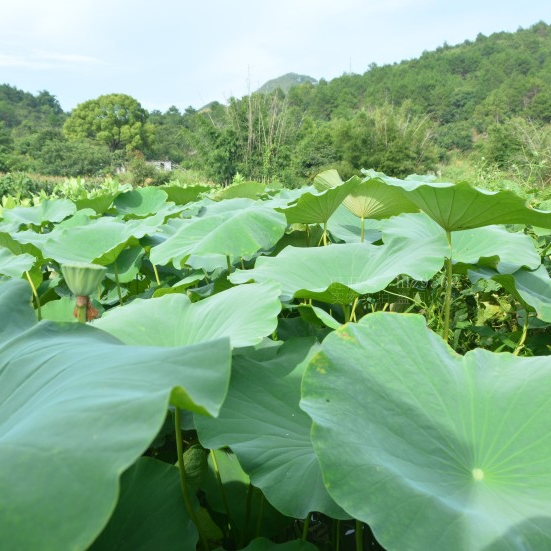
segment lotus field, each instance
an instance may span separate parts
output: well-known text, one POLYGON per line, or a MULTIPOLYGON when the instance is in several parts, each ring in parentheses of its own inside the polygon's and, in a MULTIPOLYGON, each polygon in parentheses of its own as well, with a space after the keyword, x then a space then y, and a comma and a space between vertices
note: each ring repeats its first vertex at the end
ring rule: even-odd
POLYGON ((499 551, 551 549, 551 281, 548 274, 551 214, 509 191, 487 192, 464 183, 446 184, 415 176, 402 181, 369 170, 343 183, 335 171, 322 172, 310 187, 288 190, 247 182, 221 189, 174 185, 105 191, 76 200, 56 198, 3 210, 0 231, 0 548, 7 551, 119 550, 279 550, 499 551))

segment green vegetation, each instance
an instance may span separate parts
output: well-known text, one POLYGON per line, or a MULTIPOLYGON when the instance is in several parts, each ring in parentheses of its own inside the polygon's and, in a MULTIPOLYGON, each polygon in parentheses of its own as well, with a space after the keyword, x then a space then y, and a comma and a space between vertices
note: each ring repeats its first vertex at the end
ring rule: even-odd
POLYGON ((56 197, 34 196, 33 206, 8 205, 0 218, 0 426, 0 529, 6 549, 226 549, 333 551, 343 549, 486 551, 508 547, 544 549, 551 545, 550 470, 548 417, 550 366, 551 282, 548 271, 551 242, 551 212, 538 209, 547 198, 541 192, 529 201, 507 190, 490 193, 465 183, 436 183, 428 175, 396 179, 370 169, 345 181, 333 169, 318 175, 311 186, 291 190, 243 180, 224 189, 174 185, 134 188, 107 179, 103 187, 57 186, 56 197))
POLYGON ((424 54, 418 59, 317 83, 276 81, 272 89, 195 109, 146 112, 132 97, 116 93, 83 103, 67 115, 48 91, 34 96, 7 85, 0 86, 0 462, 0 531, 5 549, 62 550, 304 551, 549 549, 551 545, 549 390, 551 383, 551 193, 551 26, 541 23, 513 34, 501 33, 424 54), (178 163, 177 171, 158 170, 152 160, 178 163))
MULTIPOLYGON (((457 180, 484 172, 479 181, 497 183, 504 180, 541 188, 551 181, 551 90, 551 27, 542 21, 525 30, 479 37, 456 46, 445 45, 416 59, 383 66, 371 65, 364 74, 346 74, 334 80, 314 82, 303 75, 289 74, 269 82, 258 91, 224 105, 215 101, 198 110, 189 106, 184 112, 175 107, 147 114, 134 99, 116 93, 83 103, 68 116, 61 110, 55 98, 46 91, 35 96, 6 85, 0 86, 0 172, 20 171, 61 176, 85 176, 113 174, 121 166, 128 167, 133 159, 174 161, 184 170, 200 172, 200 178, 228 185, 238 173, 247 180, 282 183, 288 187, 300 187, 324 169, 336 168, 345 178, 357 173, 357 166, 368 166, 400 178, 412 173, 433 173, 457 180)), ((155 182, 154 173, 137 179, 155 182)))
POLYGON ((112 94, 101 96, 95 100, 90 100, 79 105, 71 114, 64 125, 64 133, 72 140, 90 139, 99 143, 106 145, 111 153, 121 149, 131 150, 143 150, 148 144, 151 139, 153 132, 152 126, 147 124, 147 113, 136 100, 129 96, 122 94, 112 94))

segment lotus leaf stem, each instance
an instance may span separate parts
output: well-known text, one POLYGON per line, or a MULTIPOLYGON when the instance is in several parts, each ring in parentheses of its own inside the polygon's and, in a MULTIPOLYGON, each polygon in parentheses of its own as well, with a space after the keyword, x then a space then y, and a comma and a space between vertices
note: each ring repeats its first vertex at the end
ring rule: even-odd
POLYGON ((41 321, 42 317, 41 312, 41 305, 37 290, 28 271, 25 271, 25 274, 28 281, 32 290, 32 293, 35 299, 37 307, 37 315, 38 321, 41 321))
POLYGON ((157 286, 161 286, 161 284, 157 268, 155 264, 153 262, 152 265, 156 281, 157 285, 157 286))
POLYGON ((526 340, 529 326, 529 319, 528 312, 526 312, 524 320, 524 323, 521 337, 513 353, 513 355, 518 356, 518 355, 524 346, 525 340, 526 340))
POLYGON ((302 535, 302 541, 307 541, 311 520, 312 515, 310 512, 306 517, 304 523, 302 535))
POLYGON ((343 304, 342 306, 344 318, 344 323, 346 323, 350 322, 351 310, 350 305, 346 304, 343 304))
POLYGON ((452 294, 452 264, 451 241, 451 232, 446 230, 446 236, 450 249, 450 257, 445 259, 446 274, 444 310, 444 321, 443 338, 445 342, 448 342, 450 323, 451 300, 452 294))
POLYGON ((216 456, 215 451, 211 449, 210 452, 213 464, 213 466, 217 479, 219 485, 224 507, 228 520, 228 532, 230 535, 232 531, 232 519, 228 501, 227 498, 224 485, 222 481, 218 463, 216 456))
POLYGON ((356 309, 358 304, 359 298, 359 296, 357 296, 354 300, 351 307, 351 311, 350 320, 354 322, 358 321, 357 320, 356 315, 356 309))
POLYGON ((361 231, 360 240, 363 244, 364 240, 365 224, 365 220, 363 216, 361 218, 361 231))
POLYGON ((363 549, 363 523, 360 521, 356 519, 355 524, 355 535, 356 547, 356 551, 362 551, 363 549))
POLYGON ((121 289, 119 279, 118 271, 116 261, 113 263, 115 280, 117 288, 117 292, 119 300, 120 306, 123 306, 123 301, 121 289))
POLYGON ((178 465, 180 476, 180 481, 182 493, 186 508, 190 517, 196 526, 198 531, 202 547, 203 547, 204 551, 210 550, 205 536, 202 531, 196 513, 189 496, 184 460, 183 447, 183 443, 181 427, 181 412, 179 407, 174 407, 174 418, 176 442, 178 459, 178 465))
POLYGON ((262 523, 264 510, 264 506, 265 500, 264 495, 261 491, 260 496, 260 500, 259 509, 256 528, 255 535, 255 537, 259 537, 261 534, 262 523))
POLYGON ((254 489, 253 485, 249 483, 247 491, 245 516, 243 528, 240 538, 238 546, 241 549, 244 545, 246 536, 250 521, 252 506, 252 498, 254 493, 254 489))

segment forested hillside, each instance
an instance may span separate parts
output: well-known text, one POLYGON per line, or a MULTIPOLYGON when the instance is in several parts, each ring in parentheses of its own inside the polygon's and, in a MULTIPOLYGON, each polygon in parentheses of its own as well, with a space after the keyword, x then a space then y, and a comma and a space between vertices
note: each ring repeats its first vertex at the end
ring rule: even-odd
POLYGON ((230 182, 238 172, 244 178, 298 185, 324 168, 336 167, 345 178, 361 167, 370 167, 395 176, 436 171, 458 162, 501 173, 506 177, 539 186, 551 182, 551 25, 541 22, 528 29, 479 37, 457 46, 445 45, 416 59, 385 66, 371 65, 364 74, 346 74, 330 81, 308 82, 283 90, 253 93, 240 99, 232 98, 226 106, 215 102, 200 110, 171 108, 165 112, 154 111, 148 114, 150 138, 139 142, 134 150, 109 148, 93 134, 70 134, 71 121, 50 93, 29 94, 7 85, 0 86, 0 170, 23 170, 49 174, 72 175, 108 172, 130 158, 170 159, 219 183, 230 182))

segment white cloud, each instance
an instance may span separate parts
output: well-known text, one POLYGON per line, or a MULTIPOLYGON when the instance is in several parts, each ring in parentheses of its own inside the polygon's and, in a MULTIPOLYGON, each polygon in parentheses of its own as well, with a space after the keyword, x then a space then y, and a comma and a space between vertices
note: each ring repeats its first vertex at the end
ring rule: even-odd
POLYGON ((99 65, 103 64, 99 59, 89 56, 42 51, 43 50, 35 50, 22 54, 4 54, 0 53, 0 67, 4 67, 34 69, 71 69, 77 67, 99 65))

